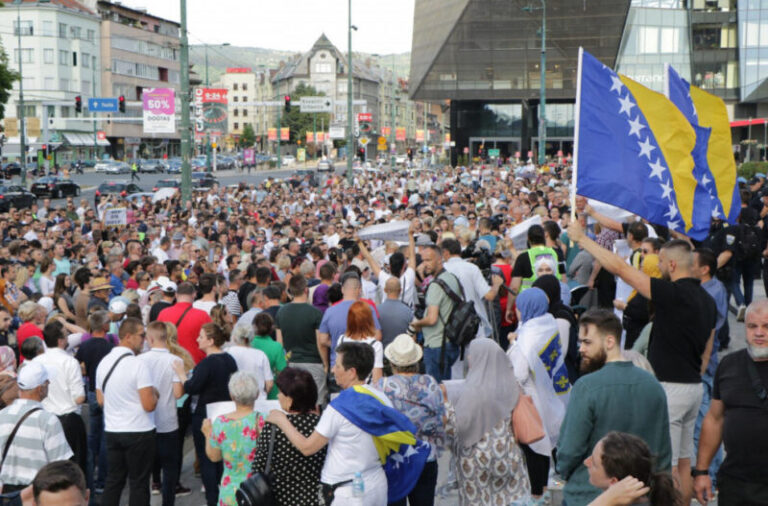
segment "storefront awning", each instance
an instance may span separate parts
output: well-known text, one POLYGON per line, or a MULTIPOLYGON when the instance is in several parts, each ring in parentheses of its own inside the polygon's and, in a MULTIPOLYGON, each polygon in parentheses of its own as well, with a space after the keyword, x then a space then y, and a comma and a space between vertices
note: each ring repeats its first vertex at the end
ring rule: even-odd
MULTIPOLYGON (((93 134, 78 133, 72 132, 64 132, 63 135, 68 144, 74 147, 84 146, 85 147, 94 147, 94 138, 93 134)), ((110 146, 110 143, 105 139, 96 139, 96 145, 101 146, 110 146)))

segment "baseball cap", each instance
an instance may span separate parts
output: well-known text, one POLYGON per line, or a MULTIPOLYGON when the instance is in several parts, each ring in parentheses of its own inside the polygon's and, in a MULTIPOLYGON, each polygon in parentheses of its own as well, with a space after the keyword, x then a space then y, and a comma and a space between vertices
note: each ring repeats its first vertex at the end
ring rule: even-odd
POLYGON ((177 291, 177 284, 169 279, 168 277, 164 276, 160 276, 156 281, 161 290, 168 293, 172 293, 177 291))
POLYGON ((127 311, 127 307, 130 301, 122 297, 115 297, 109 302, 108 309, 110 313, 117 314, 123 314, 127 311))
POLYGON ((38 387, 55 378, 55 370, 47 368, 46 366, 39 362, 32 360, 24 363, 24 365, 19 369, 17 377, 17 384, 21 390, 31 390, 38 387))

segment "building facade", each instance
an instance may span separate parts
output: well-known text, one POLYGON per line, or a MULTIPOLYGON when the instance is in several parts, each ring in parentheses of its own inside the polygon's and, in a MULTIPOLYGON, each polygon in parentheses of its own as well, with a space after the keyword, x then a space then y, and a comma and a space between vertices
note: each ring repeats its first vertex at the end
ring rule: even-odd
MULTIPOLYGON (((0 31, 2 46, 9 56, 10 68, 18 72, 21 58, 28 165, 36 160, 38 152, 46 142, 56 154, 57 161, 92 156, 97 143, 103 145, 103 141, 97 142, 93 122, 80 120, 88 115, 85 105, 89 97, 93 97, 101 87, 100 20, 95 10, 74 0, 52 0, 48 2, 26 1, 14 6, 8 4, 0 10, 0 23, 8 29, 0 31), (75 114, 75 96, 80 96, 83 104, 82 114, 75 114)), ((16 82, 5 110, 4 126, 7 138, 3 151, 3 161, 15 160, 20 157, 20 136, 18 132, 20 123, 19 82, 16 82)))
MULTIPOLYGON (((586 2, 551 0, 546 2, 546 94, 547 152, 551 157, 559 152, 572 153, 578 52, 579 45, 612 68, 657 91, 663 91, 664 64, 671 64, 686 80, 725 99, 734 129, 734 148, 743 160, 765 156, 768 116, 768 3, 750 0, 597 0, 586 2)), ((504 157, 520 151, 523 156, 538 149, 540 64, 542 15, 539 2, 524 0, 415 0, 410 96, 416 100, 451 100, 451 139, 456 141, 456 152, 477 155, 481 146, 497 148, 504 157)))
POLYGON ((180 134, 144 134, 142 122, 142 90, 146 88, 173 88, 176 92, 176 108, 180 111, 180 27, 178 23, 154 16, 141 9, 132 9, 118 3, 98 1, 96 6, 101 20, 101 56, 104 62, 100 92, 102 97, 115 97, 124 96, 126 101, 126 112, 109 114, 118 121, 109 121, 102 127, 111 146, 111 154, 117 158, 138 156, 149 157, 176 156, 180 151, 180 134))
POLYGON ((274 100, 269 70, 235 67, 237 68, 227 68, 225 73, 214 87, 227 89, 228 105, 228 146, 232 147, 242 134, 246 125, 250 125, 255 133, 257 145, 263 150, 262 142, 266 142, 267 130, 271 125, 271 119, 270 107, 265 106, 263 102, 274 100))

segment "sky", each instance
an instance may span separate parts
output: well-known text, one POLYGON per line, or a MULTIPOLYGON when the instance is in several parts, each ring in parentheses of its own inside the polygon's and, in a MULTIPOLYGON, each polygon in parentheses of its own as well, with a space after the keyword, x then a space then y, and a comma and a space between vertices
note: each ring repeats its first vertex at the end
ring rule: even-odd
MULTIPOLYGON (((187 19, 190 44, 207 43, 211 44, 224 43, 241 46, 299 51, 307 51, 323 32, 340 50, 345 51, 347 47, 347 0, 187 0, 187 19)), ((414 0, 352 0, 352 24, 359 28, 353 35, 353 51, 384 54, 402 53, 411 51, 414 0)), ((176 21, 180 20, 180 0, 121 0, 124 5, 135 8, 147 8, 148 13, 176 21)))

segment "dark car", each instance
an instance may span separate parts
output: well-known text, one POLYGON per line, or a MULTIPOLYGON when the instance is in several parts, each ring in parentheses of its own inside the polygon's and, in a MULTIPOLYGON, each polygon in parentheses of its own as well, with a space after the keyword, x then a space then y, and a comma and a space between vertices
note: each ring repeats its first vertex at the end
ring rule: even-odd
POLYGON ((165 170, 165 165, 158 159, 147 159, 145 160, 140 160, 138 166, 138 171, 142 173, 163 173, 165 170))
POLYGON ((21 165, 17 162, 11 162, 3 165, 0 171, 0 176, 3 178, 9 178, 15 175, 20 175, 21 171, 21 165))
POLYGON ((18 185, 13 185, 6 181, 0 181, 0 212, 7 212, 12 206, 18 209, 23 208, 27 208, 37 201, 37 196, 18 185))
POLYGON ((162 179, 157 181, 153 187, 152 191, 155 192, 162 188, 175 188, 180 189, 181 185, 180 181, 173 179, 162 179))
POLYGON ((95 193, 95 204, 98 205, 102 196, 110 197, 114 195, 121 197, 136 193, 140 193, 144 191, 137 185, 124 180, 109 180, 100 184, 95 193))
POLYGON ((81 192, 80 186, 69 178, 64 178, 56 176, 48 176, 39 179, 31 185, 30 191, 37 196, 50 196, 55 199, 65 196, 79 196, 81 192))
POLYGON ((192 188, 210 188, 214 186, 214 184, 219 184, 219 181, 214 177, 208 173, 202 172, 195 172, 191 174, 192 178, 192 188))

